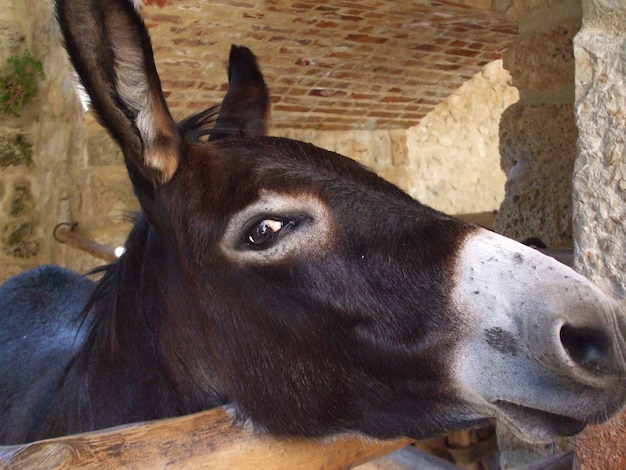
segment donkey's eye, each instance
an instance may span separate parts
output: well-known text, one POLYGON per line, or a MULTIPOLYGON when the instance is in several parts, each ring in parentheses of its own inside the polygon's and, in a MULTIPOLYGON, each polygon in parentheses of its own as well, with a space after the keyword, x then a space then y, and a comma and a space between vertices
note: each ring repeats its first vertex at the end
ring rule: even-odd
POLYGON ((281 220, 265 219, 258 222, 250 228, 246 235, 246 243, 252 248, 261 249, 271 244, 271 243, 278 234, 286 225, 291 224, 291 222, 281 220))

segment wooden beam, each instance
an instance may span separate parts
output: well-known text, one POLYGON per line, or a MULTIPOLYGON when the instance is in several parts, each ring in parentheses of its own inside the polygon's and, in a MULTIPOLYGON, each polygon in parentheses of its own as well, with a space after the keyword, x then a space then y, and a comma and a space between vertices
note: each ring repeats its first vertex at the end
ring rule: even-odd
POLYGON ((247 470, 270 469, 275 470, 322 469, 344 469, 384 455, 411 443, 408 439, 381 441, 346 435, 320 440, 310 440, 298 438, 279 438, 236 425, 224 407, 187 416, 121 426, 104 430, 41 441, 21 445, 0 447, 0 469, 22 470, 38 468, 149 469, 170 467, 178 469, 247 470))

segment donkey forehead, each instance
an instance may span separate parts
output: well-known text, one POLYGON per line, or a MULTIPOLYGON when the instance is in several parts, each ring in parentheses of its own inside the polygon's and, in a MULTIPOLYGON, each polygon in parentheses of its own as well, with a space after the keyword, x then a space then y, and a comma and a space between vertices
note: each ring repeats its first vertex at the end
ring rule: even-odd
MULTIPOLYGON (((194 163, 189 170, 194 171, 203 160, 214 163, 216 167, 211 170, 218 173, 217 177, 229 177, 242 172, 251 172, 256 174, 256 184, 270 184, 279 177, 284 184, 290 180, 313 182, 321 177, 345 177, 359 179, 360 174, 370 173, 361 165, 355 161, 341 155, 323 149, 307 143, 279 137, 234 135, 229 137, 206 143, 195 144, 190 147, 194 163)), ((237 183, 250 183, 250 181, 238 181, 237 183)))
POLYGON ((209 170, 200 178, 205 178, 205 189, 212 199, 220 199, 221 207, 227 210, 237 211, 259 199, 259 194, 264 190, 287 194, 315 194, 318 201, 323 201, 329 206, 345 204, 363 206, 386 206, 390 204, 414 208, 421 205, 390 183, 385 181, 354 160, 307 143, 281 138, 260 136, 254 137, 234 136, 193 148, 195 164, 190 165, 189 172, 194 173, 203 167, 209 170))

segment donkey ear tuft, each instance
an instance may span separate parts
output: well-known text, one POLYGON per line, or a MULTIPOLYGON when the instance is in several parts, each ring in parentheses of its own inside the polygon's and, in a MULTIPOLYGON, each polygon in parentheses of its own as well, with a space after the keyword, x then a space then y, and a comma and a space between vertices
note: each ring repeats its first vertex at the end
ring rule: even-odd
POLYGON ((137 190, 146 189, 162 184, 170 180, 178 166, 181 139, 166 104, 154 63, 151 42, 143 22, 135 8, 135 4, 127 0, 56 0, 56 7, 58 20, 70 58, 91 101, 93 107, 101 123, 106 127, 123 150, 129 172, 137 190), (144 183, 147 188, 137 188, 144 183))

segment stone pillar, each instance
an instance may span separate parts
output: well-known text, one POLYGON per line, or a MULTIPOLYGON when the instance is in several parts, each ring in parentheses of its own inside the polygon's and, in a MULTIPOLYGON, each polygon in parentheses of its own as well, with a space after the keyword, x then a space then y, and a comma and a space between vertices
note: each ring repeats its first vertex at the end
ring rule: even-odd
POLYGON ((576 117, 579 130, 579 153, 576 163, 574 177, 574 226, 576 242, 575 257, 576 269, 626 303, 626 173, 626 3, 609 0, 582 0, 585 7, 584 25, 575 39, 576 67, 576 117))
POLYGON ((576 150, 577 131, 573 116, 574 90, 574 63, 572 39, 581 26, 581 14, 580 0, 514 0, 506 13, 509 19, 519 22, 519 41, 503 54, 504 67, 512 73, 513 85, 519 89, 521 99, 505 111, 500 122, 500 142, 501 166, 507 176, 504 201, 496 218, 497 232, 518 240, 533 236, 541 238, 550 248, 572 248, 572 221, 572 176, 576 150))
MULTIPOLYGON (((575 255, 575 267, 580 272, 620 300, 626 309, 626 3, 618 0, 583 0, 583 27, 576 36, 574 43, 576 63, 576 98, 575 105, 576 119, 579 130, 579 153, 576 160, 573 183, 575 255)), ((626 412, 606 425, 590 428, 577 439, 577 456, 581 468, 626 468, 626 442, 624 438, 626 427, 626 412)))
MULTIPOLYGON (((572 39, 581 27, 582 9, 579 0, 513 0, 506 11, 506 16, 518 23, 519 41, 503 54, 504 67, 511 72, 513 83, 520 91, 520 100, 505 111, 500 122, 500 143, 501 165, 506 174, 505 198, 496 217, 496 231, 519 241, 529 237, 540 237, 550 248, 569 248, 573 247, 572 228, 572 181, 578 134, 574 118, 574 80, 575 68, 572 39)), ((534 463, 571 446, 566 439, 547 446, 530 446, 519 440, 506 429, 498 428, 498 438, 503 469, 534 463)))

